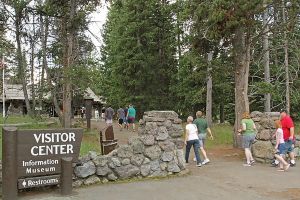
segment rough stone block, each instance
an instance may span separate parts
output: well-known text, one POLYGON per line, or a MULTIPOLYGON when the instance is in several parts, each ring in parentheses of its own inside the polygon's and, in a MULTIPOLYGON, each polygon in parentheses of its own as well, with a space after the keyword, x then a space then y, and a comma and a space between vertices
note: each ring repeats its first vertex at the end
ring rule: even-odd
POLYGON ((156 146, 152 146, 145 149, 144 155, 146 156, 152 160, 158 159, 159 158, 161 153, 161 149, 160 147, 155 145, 156 146))
POLYGON ((161 141, 162 141, 166 140, 169 136, 168 132, 166 128, 167 127, 160 127, 158 131, 158 136, 157 134, 156 140, 161 141))
POLYGON ((167 152, 163 152, 161 156, 161 160, 165 162, 169 162, 173 160, 174 156, 174 153, 171 151, 167 152))
POLYGON ((123 158, 130 158, 133 154, 133 150, 131 146, 127 145, 119 145, 121 146, 117 149, 117 153, 118 157, 123 158))
POLYGON ((131 164, 135 165, 136 166, 140 166, 144 161, 145 157, 141 154, 136 154, 132 156, 131 159, 131 164))
POLYGON ((97 167, 96 174, 99 176, 105 176, 110 173, 111 173, 111 170, 107 165, 102 167, 97 167))
POLYGON ((96 170, 96 168, 93 162, 91 161, 89 161, 85 163, 81 166, 76 166, 74 170, 75 175, 80 178, 85 178, 91 175, 95 174, 96 170))
POLYGON ((151 168, 149 164, 145 165, 142 165, 141 168, 141 175, 144 177, 148 176, 150 174, 151 168))
POLYGON ((274 155, 274 148, 271 142, 272 141, 257 141, 253 144, 252 148, 253 154, 254 157, 266 159, 273 159, 274 155))
POLYGON ((155 141, 155 137, 152 135, 143 135, 141 138, 142 141, 144 145, 149 146, 154 145, 155 141))
POLYGON ((140 173, 140 169, 137 167, 133 165, 124 165, 126 166, 117 167, 116 166, 115 171, 120 179, 125 179, 130 178, 134 176, 139 174, 140 173))
POLYGON ((95 184, 101 182, 100 178, 94 175, 95 176, 92 176, 88 177, 85 181, 84 179, 84 183, 83 181, 84 185, 90 185, 95 184))

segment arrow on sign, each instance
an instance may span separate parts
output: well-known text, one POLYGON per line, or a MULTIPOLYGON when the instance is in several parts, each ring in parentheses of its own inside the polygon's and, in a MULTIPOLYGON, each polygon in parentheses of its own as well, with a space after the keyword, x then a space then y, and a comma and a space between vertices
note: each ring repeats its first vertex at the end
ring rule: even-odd
POLYGON ((25 188, 27 184, 25 180, 24 180, 22 184, 24 188, 25 188))

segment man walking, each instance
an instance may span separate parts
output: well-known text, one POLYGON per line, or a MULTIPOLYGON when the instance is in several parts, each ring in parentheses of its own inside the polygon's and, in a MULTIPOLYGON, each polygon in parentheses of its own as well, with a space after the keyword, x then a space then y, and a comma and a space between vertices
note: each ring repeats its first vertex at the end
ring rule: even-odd
POLYGON ((134 121, 135 123, 136 112, 135 107, 134 109, 133 105, 129 105, 129 108, 127 113, 128 125, 128 129, 129 129, 131 124, 132 124, 133 132, 135 132, 135 125, 134 121))
POLYGON ((105 111, 105 117, 106 123, 108 126, 112 126, 113 121, 114 111, 112 107, 110 105, 105 111))
POLYGON ((295 158, 293 150, 293 143, 295 140, 294 131, 294 125, 293 121, 289 115, 288 115, 286 110, 284 109, 283 108, 280 112, 280 120, 282 125, 283 135, 285 143, 286 152, 289 154, 290 160, 290 166, 292 166, 292 167, 296 165, 295 160, 295 158))
POLYGON ((206 119, 203 118, 203 113, 201 111, 197 111, 196 114, 197 119, 194 120, 193 125, 194 123, 197 127, 198 131, 198 136, 200 144, 200 149, 204 157, 204 161, 202 163, 203 165, 209 163, 210 161, 207 156, 206 152, 204 148, 207 132, 210 134, 210 138, 213 139, 213 136, 209 127, 208 126, 206 119))
POLYGON ((123 128, 123 124, 125 120, 125 112, 123 108, 121 108, 121 105, 117 111, 118 117, 118 124, 120 128, 121 132, 123 128))

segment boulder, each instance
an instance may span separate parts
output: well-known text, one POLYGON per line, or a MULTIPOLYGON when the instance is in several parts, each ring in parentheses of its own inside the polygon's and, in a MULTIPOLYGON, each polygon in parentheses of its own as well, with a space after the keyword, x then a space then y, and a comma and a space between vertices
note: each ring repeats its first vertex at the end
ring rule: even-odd
POLYGON ((263 128, 267 129, 271 128, 274 129, 275 128, 275 124, 273 120, 269 118, 262 118, 260 122, 260 124, 263 128))
POLYGON ((166 162, 162 162, 161 164, 160 162, 160 167, 162 171, 166 170, 168 165, 168 163, 166 162))
POLYGON ((118 177, 113 173, 112 173, 108 175, 107 178, 109 181, 114 181, 118 179, 118 177))
POLYGON ((94 175, 95 176, 92 176, 88 177, 85 181, 84 179, 84 183, 83 181, 84 185, 90 185, 95 184, 101 182, 100 178, 94 175))
POLYGON ((72 186, 73 188, 77 188, 82 186, 83 184, 83 180, 75 180, 77 181, 73 181, 72 186))
POLYGON ((145 116, 146 115, 150 117, 154 117, 159 118, 169 119, 173 120, 178 118, 178 114, 176 112, 172 111, 147 111, 149 112, 145 112, 145 116))
POLYGON ((183 139, 179 138, 175 139, 172 139, 171 142, 173 142, 177 148, 178 149, 183 149, 185 145, 183 139))
POLYGON ((146 122, 145 129, 145 134, 150 135, 157 135, 158 131, 158 124, 157 126, 156 122, 146 122))
POLYGON ((163 152, 161 156, 161 160, 165 162, 169 162, 173 160, 174 156, 174 153, 171 151, 167 152, 163 152))
POLYGON ((143 164, 149 164, 151 162, 150 159, 146 158, 145 157, 143 164))
POLYGON ((144 177, 148 176, 151 170, 151 168, 149 164, 145 164, 147 165, 142 165, 141 168, 141 175, 144 177))
POLYGON ((168 163, 167 171, 170 172, 177 173, 181 171, 179 167, 178 166, 175 161, 172 161, 168 163))
POLYGON ((182 170, 185 169, 185 162, 184 153, 182 149, 178 149, 177 151, 176 149, 176 154, 179 168, 182 170))
POLYGON ((93 151, 89 151, 88 154, 88 155, 90 158, 90 160, 94 160, 98 155, 97 152, 93 151))
POLYGON ((270 140, 272 136, 272 134, 271 130, 267 129, 264 129, 258 132, 256 137, 258 138, 256 139, 263 140, 270 140))
POLYGON ((105 176, 110 173, 111 173, 111 170, 107 165, 102 167, 101 166, 97 167, 96 174, 99 176, 105 176))
POLYGON ((135 165, 136 166, 140 166, 144 161, 145 157, 141 154, 136 154, 132 156, 131 159, 131 164, 135 165))
POLYGON ((121 163, 123 164, 121 165, 129 165, 130 163, 130 159, 126 158, 127 159, 123 159, 121 163))
POLYGON ((172 122, 170 120, 166 120, 163 124, 163 126, 167 127, 165 128, 170 128, 172 126, 172 122))
POLYGON ((274 155, 274 148, 271 142, 272 141, 257 141, 253 144, 252 148, 253 154, 254 157, 266 159, 273 159, 274 155))
POLYGON ((169 140, 165 140, 167 141, 159 142, 158 144, 163 151, 173 151, 175 148, 175 144, 169 140))
POLYGON ((149 146, 150 146, 154 145, 155 141, 155 137, 152 135, 145 135, 141 137, 141 141, 142 141, 144 145, 149 146))
POLYGON ((96 168, 93 162, 91 161, 89 161, 85 163, 81 166, 76 166, 74 170, 75 175, 80 178, 85 178, 96 173, 96 168))
POLYGON ((109 167, 113 169, 116 167, 122 166, 121 165, 121 163, 119 159, 115 157, 111 158, 109 163, 108 164, 109 167))
POLYGON ((150 162, 150 167, 152 171, 157 171, 161 170, 159 161, 157 160, 150 162))
POLYGON ((152 146, 145 149, 144 155, 146 156, 152 160, 158 159, 159 158, 161 153, 161 149, 160 147, 155 145, 156 146, 152 146))
POLYGON ((170 136, 170 137, 175 138, 177 138, 182 137, 183 133, 184 132, 181 124, 173 124, 172 126, 167 129, 170 136))
POLYGON ((129 140, 129 144, 131 147, 133 151, 133 153, 138 154, 143 153, 145 148, 144 143, 138 138, 140 137, 133 137, 135 138, 130 138, 129 140))
POLYGON ((263 113, 258 111, 253 111, 253 113, 252 111, 250 115, 251 117, 252 118, 259 118, 263 116, 263 113))
POLYGON ((120 179, 125 179, 130 178, 134 176, 139 174, 140 173, 140 169, 137 167, 133 165, 129 164, 130 165, 120 166, 122 167, 117 167, 116 166, 115 171, 120 179))
POLYGON ((168 132, 166 127, 160 127, 158 131, 158 136, 157 134, 156 140, 161 141, 162 141, 166 140, 169 136, 168 132))
POLYGON ((133 154, 133 150, 131 146, 127 145, 120 145, 120 146, 117 150, 117 154, 119 158, 130 158, 133 154))
POLYGON ((98 156, 93 159, 94 164, 98 167, 99 166, 103 167, 104 166, 108 163, 108 156, 98 156))

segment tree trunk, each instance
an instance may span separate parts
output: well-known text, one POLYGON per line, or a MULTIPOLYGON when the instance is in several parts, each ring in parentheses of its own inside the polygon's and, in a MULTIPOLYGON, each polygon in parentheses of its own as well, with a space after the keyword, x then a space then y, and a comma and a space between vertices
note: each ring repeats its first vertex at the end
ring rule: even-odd
POLYGON ((241 139, 238 135, 238 130, 241 126, 241 121, 243 112, 249 112, 248 88, 249 67, 250 61, 250 44, 249 35, 244 32, 244 28, 240 27, 235 31, 235 35, 233 41, 234 62, 235 66, 235 118, 234 135, 233 133, 234 139, 234 147, 241 147, 241 139))
POLYGON ((220 105, 220 123, 224 123, 225 121, 224 105, 224 102, 221 102, 220 105))
POLYGON ((39 103, 41 108, 42 106, 43 96, 44 90, 44 80, 45 74, 46 72, 46 76, 47 84, 50 89, 52 100, 54 107, 55 111, 59 118, 61 123, 62 123, 62 113, 60 109, 57 97, 57 92, 56 88, 52 83, 51 78, 51 74, 49 68, 48 70, 47 53, 47 44, 49 31, 49 21, 47 16, 45 17, 45 21, 44 21, 42 16, 40 16, 41 39, 42 47, 42 67, 41 84, 39 98, 39 103))
POLYGON ((41 34, 40 32, 40 37, 42 48, 42 61, 41 74, 39 92, 39 107, 42 108, 43 108, 43 104, 44 88, 44 84, 45 70, 47 67, 47 52, 46 48, 47 46, 48 28, 48 22, 49 24, 47 17, 45 17, 45 23, 42 14, 39 19, 40 21, 40 28, 41 34), (45 24, 45 27, 44 25, 45 24))
POLYGON ((206 119, 209 126, 213 125, 212 124, 212 79, 211 70, 212 72, 211 62, 213 54, 211 51, 209 54, 208 52, 208 59, 207 76, 207 88, 206 105, 206 119))
POLYGON ((34 52, 35 44, 34 46, 34 41, 31 37, 30 41, 31 45, 31 50, 30 67, 30 72, 31 82, 31 86, 32 102, 32 114, 35 115, 36 100, 35 99, 35 92, 34 75, 34 52))
POLYGON ((32 113, 29 99, 28 94, 27 88, 26 73, 26 69, 25 71, 26 64, 23 58, 21 43, 21 36, 20 32, 21 28, 21 12, 23 11, 19 11, 20 8, 15 8, 15 25, 16 31, 15 31, 17 46, 17 59, 19 72, 20 78, 22 82, 23 91, 24 95, 27 112, 30 115, 32 115, 32 113))
MULTIPOLYGON (((288 43, 287 32, 285 29, 284 34, 284 59, 285 75, 286 81, 285 79, 286 93, 285 95, 286 99, 286 109, 289 114, 290 112, 290 95, 289 78, 289 71, 288 54, 288 43)), ((285 1, 283 0, 282 3, 282 19, 285 27, 286 23, 286 16, 285 1)))
POLYGON ((64 74, 63 95, 63 124, 65 128, 70 128, 71 126, 71 122, 72 110, 71 106, 72 98, 72 93, 71 82, 70 78, 68 74, 69 74, 70 69, 74 63, 74 39, 75 31, 73 27, 72 26, 75 14, 76 4, 76 0, 71 0, 70 3, 70 15, 68 21, 70 25, 66 29, 65 25, 67 21, 66 17, 62 20, 63 24, 62 25, 64 42, 67 44, 65 44, 64 55, 64 64, 63 68, 64 74))
MULTIPOLYGON (((268 21, 268 9, 267 7, 266 8, 263 15, 263 22, 264 28, 263 33, 264 31, 263 38, 263 45, 264 59, 263 57, 264 65, 264 76, 265 82, 270 84, 270 76, 269 57, 269 39, 268 34, 269 30, 268 21)), ((271 95, 272 94, 268 93, 264 95, 265 97, 265 112, 270 112, 271 110, 271 95)), ((267 6, 267 5, 265 2, 265 6, 267 6)))

